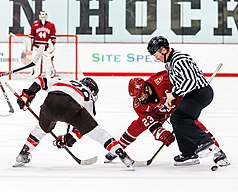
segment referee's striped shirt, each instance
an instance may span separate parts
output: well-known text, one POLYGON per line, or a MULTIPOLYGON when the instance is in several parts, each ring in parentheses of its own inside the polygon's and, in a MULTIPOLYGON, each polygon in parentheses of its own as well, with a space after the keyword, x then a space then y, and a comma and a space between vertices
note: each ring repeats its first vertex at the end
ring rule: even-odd
POLYGON ((198 68, 196 64, 191 57, 187 54, 182 53, 173 49, 172 50, 165 65, 166 69, 168 70, 169 78, 171 82, 173 85, 171 92, 175 98, 179 96, 184 95, 189 92, 193 90, 202 88, 208 86, 209 84, 208 82, 203 75, 202 71, 198 68))

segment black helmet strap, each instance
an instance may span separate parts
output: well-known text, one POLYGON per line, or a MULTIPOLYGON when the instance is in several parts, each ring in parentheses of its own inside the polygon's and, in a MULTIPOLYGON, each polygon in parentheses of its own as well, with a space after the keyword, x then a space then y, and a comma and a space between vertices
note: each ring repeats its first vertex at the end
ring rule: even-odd
POLYGON ((166 63, 167 62, 166 57, 166 56, 169 51, 169 47, 163 47, 166 49, 166 53, 162 53, 162 54, 164 57, 164 63, 166 63))

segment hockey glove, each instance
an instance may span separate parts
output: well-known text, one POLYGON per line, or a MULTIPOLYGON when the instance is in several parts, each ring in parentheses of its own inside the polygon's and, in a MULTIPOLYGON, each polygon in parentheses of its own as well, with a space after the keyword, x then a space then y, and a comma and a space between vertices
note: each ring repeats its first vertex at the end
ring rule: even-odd
POLYGON ((22 91, 22 95, 20 95, 21 99, 17 99, 17 102, 20 108, 21 109, 26 110, 30 105, 35 96, 35 92, 34 94, 31 90, 27 89, 23 89, 22 91))
POLYGON ((154 135, 156 140, 158 140, 162 142, 164 142, 162 143, 168 147, 171 143, 173 143, 175 139, 175 138, 171 132, 167 130, 163 129, 165 128, 159 127, 161 128, 158 128, 154 135))
POLYGON ((72 147, 73 145, 76 141, 71 134, 67 133, 69 134, 63 135, 59 135, 55 141, 54 140, 53 145, 58 147, 59 148, 65 148, 66 146, 68 147, 72 147))

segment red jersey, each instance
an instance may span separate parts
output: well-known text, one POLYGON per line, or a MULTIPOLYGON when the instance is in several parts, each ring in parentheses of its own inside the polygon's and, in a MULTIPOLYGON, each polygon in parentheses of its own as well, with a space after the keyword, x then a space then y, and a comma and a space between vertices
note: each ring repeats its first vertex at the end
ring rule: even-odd
POLYGON ((133 107, 135 111, 138 115, 140 119, 147 118, 147 116, 151 116, 155 119, 160 120, 161 124, 169 117, 167 117, 170 113, 170 111, 166 108, 164 104, 166 97, 166 92, 170 92, 172 85, 170 81, 169 80, 168 75, 166 71, 162 71, 162 72, 157 73, 149 78, 150 79, 146 80, 146 84, 149 84, 152 89, 154 97, 145 103, 138 102, 137 99, 133 99, 133 107))
MULTIPOLYGON (((168 77, 168 75, 167 71, 161 71, 152 76, 147 80, 146 79, 146 84, 149 84, 152 89, 153 93, 152 99, 150 99, 146 102, 142 103, 137 100, 138 99, 133 99, 133 107, 135 111, 138 115, 138 119, 132 122, 127 131, 132 135, 135 137, 137 136, 147 129, 149 129, 153 127, 162 127, 162 125, 170 116, 171 112, 164 104, 164 103, 166 99, 166 92, 170 92, 172 87, 172 85, 168 77)), ((178 99, 176 103, 177 104, 178 103, 180 99, 178 99)))
POLYGON ((41 44, 45 45, 47 49, 48 47, 48 41, 50 38, 53 44, 54 44, 56 40, 56 32, 55 25, 52 23, 48 21, 47 20, 43 26, 42 22, 39 20, 38 20, 34 22, 33 23, 31 27, 31 31, 29 35, 29 37, 33 39, 32 47, 33 46, 39 47, 41 44))

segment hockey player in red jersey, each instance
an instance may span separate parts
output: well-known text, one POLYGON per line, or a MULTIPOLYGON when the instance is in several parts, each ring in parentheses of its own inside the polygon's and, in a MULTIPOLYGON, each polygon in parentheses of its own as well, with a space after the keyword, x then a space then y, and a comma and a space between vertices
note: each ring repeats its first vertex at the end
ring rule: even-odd
POLYGON ((72 146, 74 142, 86 134, 90 137, 104 146, 104 148, 114 155, 119 156, 121 160, 127 167, 131 167, 134 162, 126 153, 115 139, 97 123, 93 116, 96 114, 95 107, 95 102, 97 98, 99 90, 96 82, 92 78, 86 77, 79 81, 71 80, 61 80, 53 78, 40 77, 27 89, 23 89, 21 96, 22 100, 18 99, 17 102, 21 109, 24 109, 29 106, 38 91, 43 90, 47 91, 48 94, 41 106, 39 118, 39 122, 31 132, 28 137, 13 166, 18 167, 23 166, 31 160, 31 152, 39 143, 45 135, 53 130, 58 121, 67 123, 75 128, 65 136, 59 136, 55 143, 56 147, 62 148, 66 146, 72 146))
MULTIPOLYGON (((134 120, 120 138, 119 142, 123 148, 125 148, 135 141, 140 134, 146 130, 149 130, 156 140, 163 142, 167 146, 174 142, 175 139, 172 133, 164 128, 162 126, 166 120, 170 117, 171 111, 165 107, 164 102, 166 100, 165 93, 169 91, 172 85, 168 78, 168 75, 166 71, 161 71, 152 76, 147 80, 140 78, 133 78, 129 81, 128 90, 130 96, 133 97, 133 107, 138 116, 138 119, 134 120)), ((108 163, 117 157, 109 153, 105 156, 106 158, 105 163, 108 163)), ((179 101, 179 97, 176 103, 179 101)))
POLYGON ((32 47, 31 48, 33 52, 32 53, 32 58, 34 58, 36 53, 37 52, 40 45, 44 45, 45 46, 45 50, 41 60, 37 63, 33 69, 32 75, 35 77, 41 76, 42 72, 42 67, 43 67, 45 74, 45 76, 51 76, 51 77, 55 76, 55 71, 54 66, 52 62, 52 60, 55 48, 56 38, 56 31, 54 23, 47 21, 47 17, 48 17, 47 13, 45 11, 41 11, 39 14, 39 20, 37 20, 32 24, 30 34, 28 35, 31 39, 32 43, 32 47))
POLYGON ((166 130, 162 127, 163 123, 170 117, 171 111, 166 108, 164 104, 165 99, 165 93, 170 90, 171 84, 168 78, 166 71, 162 71, 152 76, 146 81, 141 78, 133 78, 129 81, 128 92, 129 90, 129 95, 133 97, 133 107, 138 116, 138 119, 133 121, 126 131, 120 138, 119 142, 125 149, 129 145, 143 132, 148 129, 153 135, 155 139, 161 141, 168 147, 174 140, 174 136, 170 131, 166 130))
MULTIPOLYGON (((146 81, 141 78, 132 78, 129 82, 128 87, 129 95, 133 97, 133 107, 138 116, 138 119, 134 120, 120 138, 119 142, 124 149, 137 139, 140 134, 146 130, 150 131, 156 140, 160 141, 168 147, 175 139, 172 133, 164 128, 163 127, 164 122, 169 118, 172 112, 181 101, 181 97, 178 97, 174 104, 175 108, 170 110, 164 105, 166 98, 166 93, 170 91, 172 87, 172 85, 168 77, 167 71, 161 71, 152 76, 146 81)), ((179 162, 175 161, 174 164, 176 166, 182 166, 198 164, 200 163, 198 156, 194 156, 194 158, 189 159, 179 162)), ((213 136, 206 128, 202 123, 195 119, 195 124, 201 129, 207 133, 213 139, 216 146, 219 147, 218 143, 213 136)), ((230 162, 226 159, 215 159, 217 158, 214 154, 214 161, 219 165, 223 166, 230 162)), ((105 164, 110 162, 117 157, 109 152, 106 156, 105 164)))

